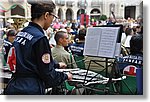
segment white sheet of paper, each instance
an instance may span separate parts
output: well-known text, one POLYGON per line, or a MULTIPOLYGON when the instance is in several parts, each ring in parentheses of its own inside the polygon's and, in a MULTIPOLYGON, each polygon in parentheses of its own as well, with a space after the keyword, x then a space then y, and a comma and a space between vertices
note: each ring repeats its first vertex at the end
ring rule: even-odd
POLYGON ((96 28, 89 28, 87 31, 87 33, 85 43, 84 50, 83 54, 86 55, 97 56, 99 47, 99 43, 101 34, 101 28, 100 30, 97 26, 96 28))
MULTIPOLYGON (((92 28, 88 28, 87 33, 86 39, 85 42, 84 53, 82 54, 86 55, 95 56, 103 57, 114 58, 115 54, 116 47, 117 41, 116 43, 119 29, 119 27, 94 27, 92 28)), ((118 44, 117 46, 119 46, 118 44)))
POLYGON ((121 49, 121 43, 117 43, 116 45, 115 56, 116 57, 120 55, 121 49))
POLYGON ((98 50, 98 56, 105 57, 114 58, 114 56, 116 48, 116 42, 118 33, 119 27, 103 27, 102 30, 101 39, 99 43, 100 43, 99 50, 98 48, 99 52, 98 50))

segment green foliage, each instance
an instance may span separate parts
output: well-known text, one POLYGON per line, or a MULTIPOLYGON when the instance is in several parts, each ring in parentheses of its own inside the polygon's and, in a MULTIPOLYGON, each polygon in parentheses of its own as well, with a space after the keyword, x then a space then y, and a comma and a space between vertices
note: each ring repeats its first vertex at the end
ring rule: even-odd
POLYGON ((101 18, 99 19, 104 21, 108 18, 107 17, 106 15, 101 15, 100 17, 101 18))

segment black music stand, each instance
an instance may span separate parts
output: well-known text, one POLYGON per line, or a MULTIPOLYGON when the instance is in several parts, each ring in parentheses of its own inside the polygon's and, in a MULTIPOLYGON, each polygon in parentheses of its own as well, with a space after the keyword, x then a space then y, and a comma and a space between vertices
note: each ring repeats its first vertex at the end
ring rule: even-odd
MULTIPOLYGON (((100 61, 100 60, 90 60, 85 77, 85 79, 84 79, 84 85, 86 81, 86 78, 88 74, 88 73, 92 61, 93 62, 99 65, 99 66, 101 66, 101 67, 105 67, 105 69, 104 70, 106 70, 106 77, 108 77, 108 67, 109 66, 108 63, 110 63, 110 61, 108 61, 109 59, 115 59, 115 52, 113 57, 106 56, 104 55, 104 56, 103 55, 101 56, 101 55, 97 55, 93 53, 91 55, 85 51, 84 51, 85 53, 84 55, 87 55, 87 56, 93 56, 94 57, 95 56, 95 57, 105 58, 105 61, 100 61), (102 66, 102 65, 96 62, 105 62, 105 66, 102 66)), ((109 28, 112 29, 110 31, 112 30, 113 31, 114 30, 114 27, 120 28, 114 31, 114 33, 116 33, 116 34, 114 34, 115 36, 114 38, 115 40, 114 40, 114 49, 113 50, 115 49, 116 50, 116 47, 117 45, 115 45, 115 44, 117 44, 117 43, 121 43, 121 35, 122 35, 123 27, 122 25, 104 25, 104 26, 98 26, 98 27, 102 27, 102 29, 104 28, 107 28, 108 27, 109 30, 109 28), (116 31, 117 31, 117 32, 116 31)), ((103 30, 101 31, 101 34, 100 37, 99 37, 99 35, 97 35, 98 37, 100 38, 100 40, 104 40, 104 39, 101 39, 101 38, 105 38, 105 36, 104 35, 108 36, 106 34, 104 34, 106 32, 104 31, 103 30), (104 35, 103 34, 104 34, 104 35)), ((91 44, 89 42, 93 42, 94 40, 93 39, 94 39, 93 37, 92 39, 89 38, 87 38, 87 40, 93 40, 93 41, 87 41, 87 42, 85 42, 85 44, 87 43, 87 44, 91 44)), ((89 30, 89 32, 88 33, 94 33, 94 32, 92 32, 92 30, 91 31, 89 30)), ((121 46, 120 47, 117 47, 117 49, 120 49, 121 48, 121 46)), ((97 75, 91 78, 92 81, 92 78, 96 77, 97 75)), ((86 50, 86 45, 85 45, 85 49, 84 50, 86 50)), ((99 47, 98 48, 102 45, 99 44, 99 47)), ((100 32, 100 30, 96 32, 100 32)), ((120 52, 118 53, 119 56, 120 52)), ((97 39, 97 37, 94 38, 97 39)), ((113 38, 109 40, 112 40, 113 38)), ((109 42, 106 43, 109 44, 109 42)), ((97 29, 97 27, 95 27, 97 29)), ((89 35, 89 37, 91 36, 89 35)), ((87 48, 88 51, 88 48, 87 48)), ((99 49, 96 49, 99 50, 99 49)), ((105 30, 105 29, 104 29, 105 30)), ((93 30, 94 31, 94 30, 93 30)), ((109 33, 109 32, 108 32, 109 33)), ((96 33, 95 33, 96 34, 96 33)), ((112 33, 113 34, 113 33, 112 33)), ((88 36, 88 35, 87 35, 88 36)), ((111 35, 110 35, 111 36, 111 35)), ((94 36, 93 36, 94 37, 94 36)), ((100 42, 99 43, 100 43, 100 42)), ((88 46, 88 45, 87 45, 88 46)), ((93 45, 92 45, 93 46, 93 45)), ((99 52, 100 52, 100 51, 99 52)), ((112 63, 112 62, 111 62, 112 63)), ((112 77, 112 76, 111 77, 112 77)))

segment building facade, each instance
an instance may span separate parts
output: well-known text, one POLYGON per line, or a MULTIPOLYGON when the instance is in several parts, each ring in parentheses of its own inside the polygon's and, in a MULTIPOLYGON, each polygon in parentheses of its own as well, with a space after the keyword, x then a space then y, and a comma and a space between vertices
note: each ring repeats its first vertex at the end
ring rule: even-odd
POLYGON ((140 16, 142 16, 142 0, 55 0, 56 6, 57 4, 56 12, 57 14, 60 18, 61 19, 73 20, 74 19, 80 19, 80 14, 82 14, 87 13, 85 14, 89 15, 90 19, 92 18, 99 19, 101 15, 106 15, 107 17, 111 16, 111 12, 115 12, 114 13, 117 19, 118 18, 123 18, 127 19, 129 17, 135 19, 136 19, 140 16))
MULTIPOLYGON (((123 18, 127 19, 129 17, 135 19, 137 19, 139 16, 142 17, 143 11, 143 0, 52 0, 55 2, 56 6, 56 14, 59 16, 60 20, 67 20, 80 19, 80 14, 85 14, 89 15, 90 20, 91 19, 93 18, 99 20, 100 16, 102 15, 106 15, 107 17, 111 16, 111 12, 114 12, 116 18, 123 18)), ((7 18, 11 17, 13 15, 19 15, 24 17, 25 18, 31 18, 30 9, 31 8, 30 4, 27 3, 27 0, 1 0, 0 3, 0 14, 1 16, 5 16, 7 18)))

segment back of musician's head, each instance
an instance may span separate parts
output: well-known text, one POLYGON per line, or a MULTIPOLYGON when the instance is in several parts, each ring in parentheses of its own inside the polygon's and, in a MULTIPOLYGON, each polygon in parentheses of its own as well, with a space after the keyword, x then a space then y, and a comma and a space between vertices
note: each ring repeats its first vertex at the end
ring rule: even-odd
POLYGON ((133 29, 129 27, 127 28, 126 28, 125 32, 126 36, 134 34, 133 33, 133 29))
POLYGON ((143 50, 143 35, 139 34, 135 34, 137 35, 133 35, 130 41, 130 50, 131 54, 137 54, 142 52, 143 50))
POLYGON ((86 29, 83 29, 79 30, 79 35, 78 36, 79 40, 85 40, 86 33, 86 29))

